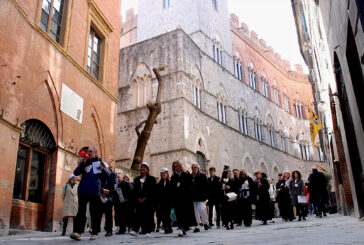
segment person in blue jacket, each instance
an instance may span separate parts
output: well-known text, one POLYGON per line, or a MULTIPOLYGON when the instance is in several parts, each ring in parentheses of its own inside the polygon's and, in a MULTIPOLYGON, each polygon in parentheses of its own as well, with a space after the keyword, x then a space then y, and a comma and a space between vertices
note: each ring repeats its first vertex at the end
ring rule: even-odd
POLYGON ((100 195, 103 194, 109 195, 109 190, 102 188, 102 185, 110 174, 102 160, 97 155, 97 151, 96 147, 88 147, 87 152, 88 158, 85 156, 74 171, 74 175, 78 176, 82 174, 82 178, 78 187, 78 197, 79 203, 78 212, 74 222, 73 232, 70 236, 71 239, 78 240, 82 240, 81 235, 84 231, 86 219, 86 209, 87 203, 89 203, 91 219, 91 225, 92 231, 90 240, 96 240, 97 236, 100 231, 101 215, 102 215, 101 208, 101 202, 100 195))

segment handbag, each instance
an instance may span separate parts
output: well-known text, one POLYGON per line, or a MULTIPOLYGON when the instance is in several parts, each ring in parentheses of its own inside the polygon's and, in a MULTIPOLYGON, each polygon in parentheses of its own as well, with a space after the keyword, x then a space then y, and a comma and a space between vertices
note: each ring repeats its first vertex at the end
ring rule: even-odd
POLYGON ((306 204, 307 202, 307 197, 303 195, 298 195, 297 197, 299 205, 300 204, 306 204))
POLYGON ((118 187, 118 188, 115 189, 116 193, 117 193, 118 199, 120 203, 124 203, 126 200, 123 194, 122 189, 118 187))
POLYGON ((230 192, 224 195, 226 196, 228 202, 231 202, 236 200, 237 198, 237 194, 234 192, 230 192))

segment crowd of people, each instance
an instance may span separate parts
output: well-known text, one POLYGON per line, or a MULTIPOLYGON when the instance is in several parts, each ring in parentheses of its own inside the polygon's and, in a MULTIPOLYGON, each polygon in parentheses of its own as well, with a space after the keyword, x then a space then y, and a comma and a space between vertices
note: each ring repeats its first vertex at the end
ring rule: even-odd
POLYGON ((280 217, 285 221, 292 221, 298 217, 298 221, 305 220, 308 213, 314 212, 318 218, 326 215, 326 204, 328 199, 327 180, 323 173, 314 168, 305 185, 300 172, 296 170, 291 173, 286 171, 278 176, 277 184, 261 170, 254 171, 254 180, 246 170, 231 169, 225 165, 221 177, 217 176, 215 167, 209 168, 208 174, 196 163, 192 163, 190 172, 184 169, 182 163, 178 161, 172 162, 171 171, 166 167, 162 168, 158 177, 151 176, 149 163, 144 162, 140 165, 139 174, 131 183, 129 176, 115 173, 113 167, 102 161, 97 155, 97 149, 93 147, 88 147, 78 166, 70 176, 63 192, 64 208, 63 231, 61 235, 65 235, 69 217, 73 217, 73 233, 69 236, 75 240, 82 240, 81 234, 85 231, 87 218, 92 240, 96 240, 101 227, 102 216, 106 215, 104 228, 107 236, 113 235, 113 226, 118 227, 116 234, 123 234, 128 233, 133 236, 143 235, 150 238, 153 231, 158 232, 163 229, 166 234, 173 233, 172 226, 178 226, 177 235, 181 237, 185 236, 187 231, 200 232, 200 227, 207 231, 214 226, 218 228, 223 227, 228 230, 233 229, 237 226, 251 227, 253 218, 261 221, 262 225, 275 222, 275 218, 280 217), (83 175, 78 185, 78 175, 83 175))

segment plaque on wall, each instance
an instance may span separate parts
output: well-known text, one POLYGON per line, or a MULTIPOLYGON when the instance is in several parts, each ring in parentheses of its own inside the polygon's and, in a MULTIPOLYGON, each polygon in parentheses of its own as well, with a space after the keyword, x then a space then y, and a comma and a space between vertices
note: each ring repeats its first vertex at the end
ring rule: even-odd
POLYGON ((80 123, 82 123, 83 111, 83 98, 81 97, 66 85, 63 82, 62 86, 61 103, 60 110, 80 123))

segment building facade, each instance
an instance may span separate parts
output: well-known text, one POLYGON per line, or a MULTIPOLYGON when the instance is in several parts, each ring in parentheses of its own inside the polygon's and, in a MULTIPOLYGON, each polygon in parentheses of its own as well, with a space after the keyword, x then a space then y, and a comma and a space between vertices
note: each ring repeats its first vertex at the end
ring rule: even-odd
POLYGON ((279 55, 253 32, 249 32, 247 25, 239 23, 239 19, 234 14, 229 17, 227 1, 160 1, 160 5, 155 1, 139 0, 138 18, 129 16, 127 25, 137 36, 131 38, 132 32, 121 33, 120 69, 119 76, 119 100, 117 122, 117 149, 124 149, 117 153, 116 166, 130 167, 135 149, 137 138, 134 127, 148 117, 148 110, 145 105, 148 100, 155 100, 157 89, 157 80, 152 72, 152 68, 168 65, 165 71, 161 72, 163 80, 162 103, 162 111, 152 132, 145 154, 144 160, 151 162, 151 172, 158 177, 161 166, 171 167, 173 160, 180 160, 188 170, 192 162, 198 162, 203 170, 213 166, 220 172, 225 164, 233 168, 246 169, 251 175, 255 169, 261 169, 273 178, 277 178, 277 174, 285 170, 301 170, 305 179, 318 162, 324 169, 326 165, 320 151, 310 143, 309 124, 307 117, 307 105, 313 101, 311 84, 299 65, 295 71, 291 71, 289 62, 281 59, 279 55), (136 44, 129 40, 137 40, 136 44))
POLYGON ((363 97, 359 94, 364 88, 363 70, 364 66, 364 47, 363 19, 364 3, 360 1, 343 1, 291 0, 295 16, 300 45, 302 54, 310 70, 310 75, 314 88, 316 104, 320 112, 319 116, 324 123, 324 129, 321 135, 324 150, 333 169, 339 211, 343 214, 358 217, 363 217, 364 194, 362 185, 363 181, 364 146, 363 123, 363 97))
POLYGON ((79 150, 85 146, 97 146, 98 155, 108 162, 113 161, 115 148, 118 66, 118 56, 121 18, 120 13, 121 0, 104 1, 96 0, 81 1, 71 0, 43 0, 29 1, 5 0, 0 2, 0 147, 2 154, 0 172, 0 233, 5 234, 11 229, 20 229, 50 231, 59 230, 63 214, 62 190, 70 174, 77 165, 79 150))

